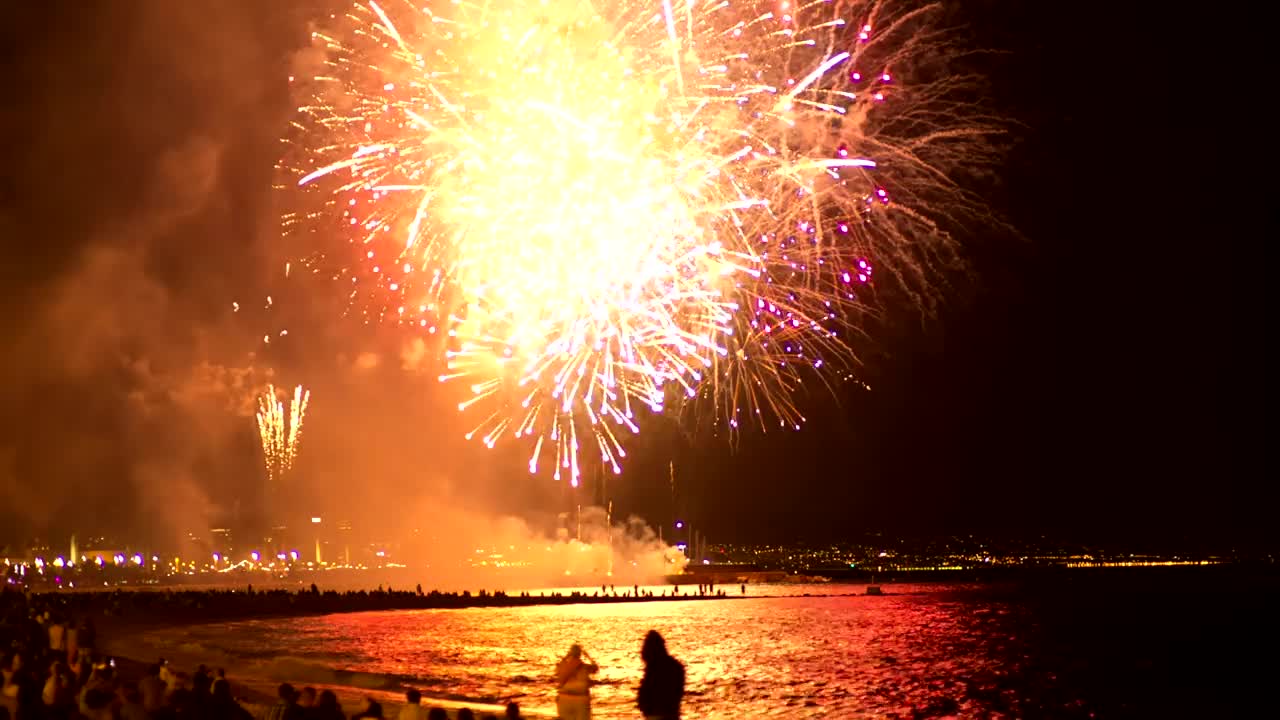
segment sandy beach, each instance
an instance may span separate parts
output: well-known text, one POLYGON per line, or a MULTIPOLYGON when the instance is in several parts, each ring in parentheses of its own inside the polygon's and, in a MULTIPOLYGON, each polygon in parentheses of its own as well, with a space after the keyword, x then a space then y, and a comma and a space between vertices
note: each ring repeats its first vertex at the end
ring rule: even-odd
MULTIPOLYGON (((349 677, 354 684, 340 684, 309 681, 306 677, 259 677, 236 675, 234 668, 226 668, 234 697, 255 717, 263 716, 266 709, 276 702, 276 690, 281 682, 289 682, 298 688, 310 686, 318 691, 329 690, 334 691, 347 717, 361 709, 364 698, 372 698, 382 706, 384 718, 395 719, 405 702, 405 692, 410 686, 393 688, 383 681, 380 687, 360 687, 362 675, 354 673, 344 673, 334 667, 334 677, 349 677)), ((134 623, 104 626, 100 651, 115 660, 117 671, 123 679, 136 680, 144 675, 148 666, 164 657, 177 672, 192 674, 201 663, 213 669, 220 666, 215 658, 200 658, 197 650, 179 647, 161 656, 147 657, 144 650, 136 640, 136 631, 157 628, 134 623)), ((459 708, 470 708, 480 719, 489 714, 502 718, 506 705, 423 697, 423 706, 446 709, 450 718, 456 718, 459 708)), ((554 718, 555 715, 521 707, 521 717, 540 719, 554 718)))

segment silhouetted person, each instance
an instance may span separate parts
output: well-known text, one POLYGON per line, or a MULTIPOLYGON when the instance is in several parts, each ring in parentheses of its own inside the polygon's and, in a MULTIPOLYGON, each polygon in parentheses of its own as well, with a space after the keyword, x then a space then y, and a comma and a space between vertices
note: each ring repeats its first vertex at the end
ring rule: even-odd
POLYGON ((69 617, 64 640, 67 656, 67 661, 69 665, 74 665, 80 658, 79 650, 80 646, 78 636, 78 627, 69 617))
POLYGON ((505 720, 521 720, 520 708, 516 702, 510 702, 506 705, 505 712, 505 720))
POLYGON ((664 638, 656 631, 650 630, 645 638, 640 652, 646 668, 638 690, 637 704, 643 716, 648 720, 678 720, 685 683, 685 667, 668 652, 664 638))
MULTIPOLYGON (((232 697, 230 683, 223 677, 213 683, 209 707, 209 716, 214 720, 252 720, 252 715, 232 697)), ((129 720, 123 717, 122 720, 129 720)))
POLYGON ((161 676, 162 665, 157 663, 148 666, 146 673, 139 683, 139 690, 141 694, 143 705, 147 712, 152 713, 157 711, 163 706, 166 688, 161 676))
POLYGON ((473 711, 469 708, 464 707, 459 709, 456 715, 456 720, 476 720, 473 711))
POLYGON ((192 689, 195 701, 199 705, 207 705, 211 696, 213 679, 209 669, 201 663, 198 667, 192 678, 192 689))
POLYGON ((558 717, 562 720, 587 720, 591 717, 590 702, 590 676, 599 670, 598 666, 590 661, 579 644, 574 643, 566 655, 557 665, 556 670, 557 697, 556 702, 558 717))
POLYGON ((42 699, 43 686, 33 668, 26 664, 24 656, 20 653, 14 653, 8 673, 5 673, 5 684, 3 690, 6 703, 11 709, 13 720, 39 720, 44 714, 42 699))
POLYGON ((91 617, 87 614, 83 619, 78 629, 76 636, 78 647, 92 651, 96 649, 96 640, 97 636, 96 627, 91 617))
POLYGON ((61 656, 65 654, 66 626, 60 616, 53 616, 50 621, 47 628, 48 636, 48 648, 52 654, 61 656))
POLYGON ((381 705, 371 697, 364 698, 364 706, 362 710, 352 716, 352 720, 383 720, 384 717, 381 705))
POLYGON ((227 685, 227 691, 230 692, 230 686, 225 676, 225 669, 219 668, 211 674, 210 687, 210 693, 211 695, 217 692, 220 685, 227 685))
POLYGON ((449 720, 446 712, 443 708, 437 707, 431 707, 427 715, 427 720, 449 720))
POLYGON ((42 700, 46 708, 46 714, 52 717, 65 717, 69 709, 75 709, 75 693, 74 680, 70 674, 69 670, 62 661, 59 653, 58 658, 51 663, 48 676, 43 688, 42 700))
POLYGON ((345 720, 345 716, 334 692, 330 690, 324 690, 319 693, 316 705, 312 711, 312 720, 345 720))
POLYGON ((297 703, 298 693, 290 683, 282 683, 278 689, 278 702, 266 710, 262 720, 304 720, 304 714, 302 709, 297 703))
POLYGON ((398 716, 398 720, 423 720, 426 714, 426 710, 421 704, 421 693, 416 689, 409 689, 406 693, 406 704, 401 708, 398 716))

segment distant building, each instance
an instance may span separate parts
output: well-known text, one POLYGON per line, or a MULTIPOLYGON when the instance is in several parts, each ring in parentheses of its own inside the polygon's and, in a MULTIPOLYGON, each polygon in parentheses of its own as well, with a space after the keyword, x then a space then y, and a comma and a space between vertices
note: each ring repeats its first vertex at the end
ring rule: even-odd
POLYGON ((340 520, 338 523, 338 543, 342 548, 342 563, 347 566, 351 566, 351 559, 350 546, 352 541, 353 529, 352 524, 350 520, 340 520))
POLYGON ((210 528, 209 533, 213 552, 225 557, 233 556, 235 552, 234 535, 230 528, 218 527, 220 528, 210 528))

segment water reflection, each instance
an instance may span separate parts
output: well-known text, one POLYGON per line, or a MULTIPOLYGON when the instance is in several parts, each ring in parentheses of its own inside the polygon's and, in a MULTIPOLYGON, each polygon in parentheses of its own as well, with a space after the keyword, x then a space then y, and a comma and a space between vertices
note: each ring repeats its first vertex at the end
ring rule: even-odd
POLYGON ((403 681, 421 687, 426 695, 493 703, 514 699, 529 709, 547 712, 554 708, 553 668, 572 642, 580 642, 602 667, 592 696, 597 718, 635 717, 634 698, 643 667, 638 653, 646 630, 658 629, 687 670, 686 716, 702 718, 785 717, 848 717, 929 711, 939 714, 983 715, 999 706, 997 680, 1017 659, 1002 642, 1005 607, 999 604, 951 601, 935 592, 874 597, 751 597, 733 600, 386 612, 223 624, 151 633, 152 642, 226 652, 251 663, 248 672, 315 683, 330 682, 391 688, 403 681), (333 674, 335 667, 356 674, 333 674))

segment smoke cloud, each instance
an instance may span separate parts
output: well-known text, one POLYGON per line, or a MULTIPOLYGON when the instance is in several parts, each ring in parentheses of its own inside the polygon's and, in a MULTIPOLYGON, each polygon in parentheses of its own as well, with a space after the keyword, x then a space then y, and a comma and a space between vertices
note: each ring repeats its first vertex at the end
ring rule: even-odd
POLYGON ((405 538, 397 554, 413 576, 421 576, 424 587, 454 590, 482 588, 506 590, 583 586, 648 584, 662 581, 663 576, 683 570, 684 556, 660 540, 643 520, 634 517, 615 523, 604 508, 590 507, 563 514, 537 526, 521 518, 460 510, 450 502, 422 501, 408 516, 414 526, 400 534, 405 538))
POLYGON ((161 550, 188 547, 214 526, 250 527, 272 512, 349 522, 362 537, 396 542, 406 563, 428 568, 440 587, 564 584, 566 577, 594 577, 612 568, 616 577, 643 582, 671 570, 665 547, 638 521, 607 523, 604 511, 584 509, 568 535, 564 511, 595 499, 526 472, 522 450, 492 450, 465 441, 452 389, 439 386, 431 338, 410 340, 341 315, 342 297, 325 278, 284 277, 273 176, 280 136, 292 111, 288 79, 321 61, 305 17, 321 10, 245 1, 203 7, 146 0, 121 8, 110 2, 49 11, 75 13, 75 23, 43 15, 38 25, 68 28, 67 33, 28 33, 13 40, 32 77, 48 77, 14 100, 28 110, 4 136, 31 138, 8 165, 21 184, 0 186, 0 232, 39 246, 33 262, 4 269, 3 305, 21 322, 5 337, 0 369, 10 380, 0 392, 0 546, 20 551, 34 539, 59 547, 75 532, 84 547, 97 542, 161 550), (296 466, 282 480, 280 507, 264 508, 264 471, 254 418, 257 396, 269 382, 284 390, 301 383, 313 392, 296 466))
POLYGON ((221 3, 214 11, 147 0, 122 9, 106 2, 39 8, 39 23, 12 18, 17 35, 4 41, 27 66, 13 71, 34 81, 16 90, 3 136, 26 140, 6 154, 17 185, 0 187, 0 225, 6 237, 39 248, 5 268, 3 304, 20 322, 8 330, 0 369, 6 376, 0 413, 0 546, 22 547, 34 538, 58 545, 72 532, 119 542, 168 544, 208 525, 221 504, 210 499, 239 495, 257 462, 250 453, 252 396, 273 372, 253 354, 259 329, 233 320, 230 299, 263 292, 254 260, 266 253, 271 206, 262 188, 268 188, 272 146, 286 112, 282 68, 306 31, 282 12, 250 3, 221 3), (58 26, 60 33, 30 33, 23 28, 58 26))

